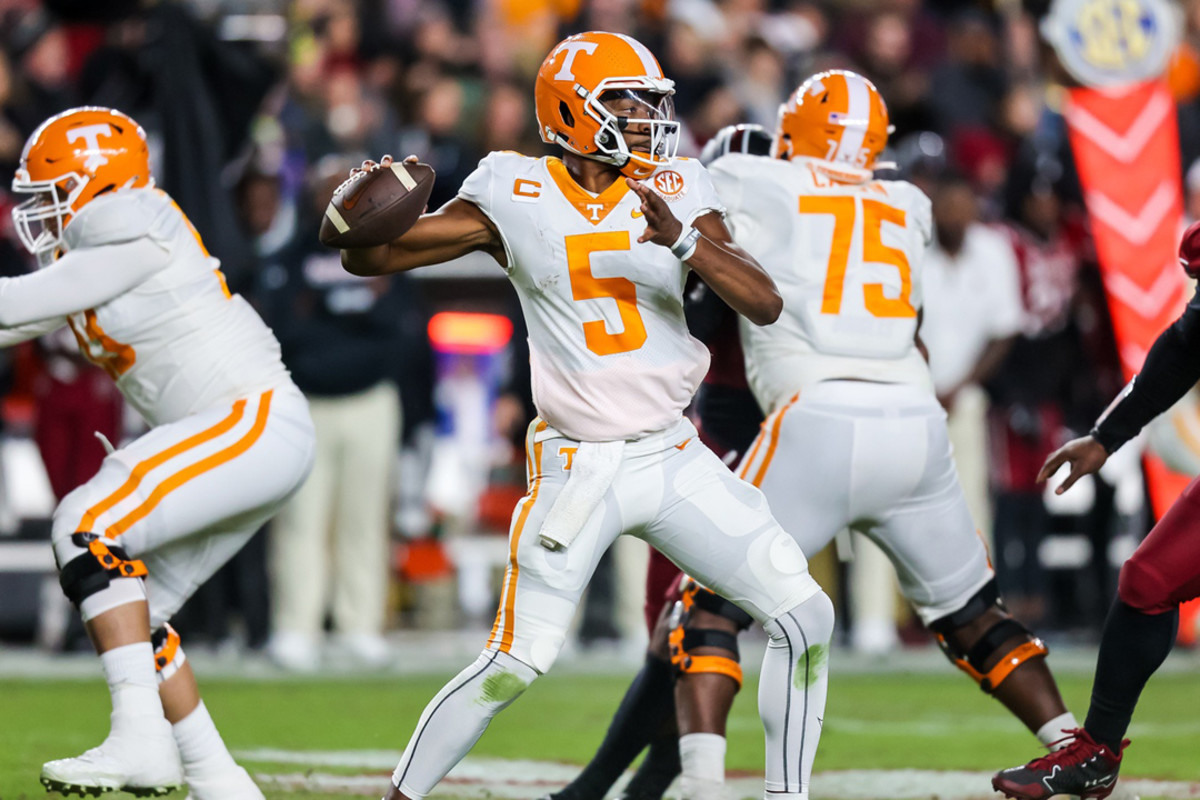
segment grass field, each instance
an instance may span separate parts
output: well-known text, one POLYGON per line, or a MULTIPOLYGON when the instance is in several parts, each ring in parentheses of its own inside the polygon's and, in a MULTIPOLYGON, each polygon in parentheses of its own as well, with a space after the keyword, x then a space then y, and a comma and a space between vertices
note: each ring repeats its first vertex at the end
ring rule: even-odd
MULTIPOLYGON (((243 760, 264 786, 268 798, 327 800, 354 795, 379 798, 396 751, 403 747, 422 708, 450 673, 434 676, 398 676, 275 681, 216 679, 202 683, 207 702, 232 749, 260 760, 243 760), (337 794, 285 788, 270 776, 311 774, 317 771, 357 778, 357 783, 337 794), (364 756, 373 766, 366 769, 315 755, 310 766, 303 751, 391 751, 364 756), (275 760, 265 749, 291 752, 286 765, 275 760)), ((1027 760, 1036 753, 1034 740, 994 702, 948 668, 932 674, 834 674, 816 771, 904 769, 989 771, 1027 760)), ((0 800, 46 797, 36 779, 43 760, 75 754, 99 742, 107 730, 107 695, 99 680, 44 680, 0 679, 0 800)), ((476 756, 581 764, 591 755, 628 680, 628 674, 552 674, 538 681, 515 705, 498 717, 472 754, 476 756)), ((1185 671, 1158 676, 1144 694, 1131 735, 1134 739, 1122 774, 1176 781, 1172 797, 1200 797, 1200 673, 1185 671), (1196 783, 1194 794, 1179 782, 1196 783)), ((750 680, 736 703, 729 733, 728 769, 761 774, 763 740, 755 708, 756 686, 750 680)), ((1091 678, 1081 674, 1064 676, 1060 682, 1070 706, 1084 709, 1091 678)), ((977 797, 989 797, 986 782, 981 779, 977 797)), ((551 781, 571 772, 558 768, 551 781)))

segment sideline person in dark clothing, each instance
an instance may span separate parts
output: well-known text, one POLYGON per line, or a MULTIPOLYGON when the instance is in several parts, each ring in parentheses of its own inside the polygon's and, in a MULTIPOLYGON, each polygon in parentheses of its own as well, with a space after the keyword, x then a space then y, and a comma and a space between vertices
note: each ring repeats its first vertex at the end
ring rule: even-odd
MULTIPOLYGON (((381 666, 389 656, 383 640, 388 572, 387 542, 394 467, 401 438, 402 398, 409 394, 413 416, 425 415, 418 398, 430 394, 431 364, 424 311, 418 302, 414 283, 406 277, 360 278, 343 271, 338 252, 321 247, 312 232, 317 223, 298 225, 296 238, 267 261, 262 271, 258 296, 266 317, 275 325, 286 366, 308 398, 317 432, 317 461, 308 481, 276 518, 270 542, 273 633, 267 652, 283 667, 306 672, 319 666, 322 627, 329 605, 340 654, 364 666, 381 666)), ((321 214, 336 184, 326 179, 313 187, 306 216, 321 214)))

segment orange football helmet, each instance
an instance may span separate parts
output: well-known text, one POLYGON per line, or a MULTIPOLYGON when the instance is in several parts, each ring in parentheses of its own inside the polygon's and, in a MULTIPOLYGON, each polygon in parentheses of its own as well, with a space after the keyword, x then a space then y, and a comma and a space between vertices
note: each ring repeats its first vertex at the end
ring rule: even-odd
POLYGON ((153 187, 146 136, 142 128, 128 116, 116 110, 100 107, 80 107, 63 112, 43 122, 26 141, 12 185, 13 192, 35 195, 13 209, 12 214, 20 240, 32 254, 41 255, 54 250, 61 242, 63 230, 74 214, 98 195, 122 188, 153 187))
POLYGON ((792 159, 798 157, 815 159, 815 166, 835 180, 856 183, 869 179, 893 129, 889 122, 887 107, 875 86, 863 76, 844 70, 831 70, 816 74, 807 79, 780 107, 772 154, 776 158, 792 159))
POLYGON ((559 145, 570 152, 617 166, 623 174, 641 180, 672 161, 677 149, 679 123, 673 120, 674 82, 664 77, 659 63, 643 44, 626 35, 604 32, 588 32, 567 37, 552 50, 539 69, 535 84, 535 110, 542 141, 559 145), (624 134, 645 135, 645 143, 636 141, 631 149, 624 134))

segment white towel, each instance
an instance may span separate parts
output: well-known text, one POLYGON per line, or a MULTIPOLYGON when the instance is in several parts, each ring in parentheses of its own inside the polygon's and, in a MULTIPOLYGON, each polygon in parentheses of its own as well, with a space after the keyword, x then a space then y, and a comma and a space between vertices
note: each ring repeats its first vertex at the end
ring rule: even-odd
POLYGON ((576 538, 604 497, 615 477, 622 460, 625 441, 610 442, 581 442, 573 457, 569 476, 543 523, 539 538, 541 546, 552 552, 566 549, 576 538))

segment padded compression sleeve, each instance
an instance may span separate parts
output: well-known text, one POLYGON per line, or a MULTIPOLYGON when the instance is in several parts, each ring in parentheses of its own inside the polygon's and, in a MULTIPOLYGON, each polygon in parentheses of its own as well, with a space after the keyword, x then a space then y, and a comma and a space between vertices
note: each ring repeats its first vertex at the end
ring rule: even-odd
POLYGON ((1188 305, 1178 320, 1160 334, 1149 351, 1141 371, 1133 382, 1130 390, 1107 415, 1103 416, 1091 433, 1110 454, 1138 433, 1148 422, 1171 406, 1189 390, 1200 378, 1200 293, 1188 305))
POLYGON ((51 265, 31 274, 10 278, 0 278, 0 327, 11 328, 53 318, 59 318, 104 304, 141 283, 168 264, 169 253, 146 236, 122 243, 85 248, 68 252, 51 265))

